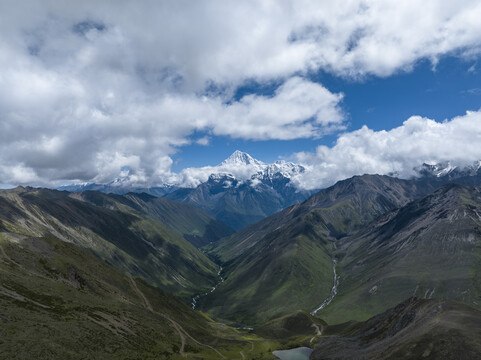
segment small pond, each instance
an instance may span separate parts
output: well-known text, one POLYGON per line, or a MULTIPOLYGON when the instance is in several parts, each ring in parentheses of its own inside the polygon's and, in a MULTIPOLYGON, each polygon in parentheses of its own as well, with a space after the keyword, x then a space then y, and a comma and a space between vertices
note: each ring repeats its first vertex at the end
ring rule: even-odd
POLYGON ((277 357, 282 360, 309 360, 309 356, 313 351, 312 349, 305 347, 300 347, 296 348, 287 350, 281 350, 273 351, 273 354, 277 357))

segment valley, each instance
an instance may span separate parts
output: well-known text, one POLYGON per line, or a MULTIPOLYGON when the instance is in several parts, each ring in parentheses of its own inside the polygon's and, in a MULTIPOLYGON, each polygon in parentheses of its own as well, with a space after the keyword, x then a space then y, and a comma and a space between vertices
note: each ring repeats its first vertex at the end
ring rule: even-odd
MULTIPOLYGON (((21 188, 0 191, 0 301, 9 311, 3 317, 2 354, 23 354, 20 345, 30 333, 19 329, 32 329, 40 341, 32 349, 48 358, 81 358, 87 354, 82 344, 97 339, 97 346, 88 350, 103 358, 146 358, 271 359, 274 351, 299 348, 297 357, 329 358, 340 351, 347 358, 350 351, 361 351, 367 358, 377 351, 376 357, 391 356, 416 357, 405 348, 435 336, 420 319, 434 309, 444 318, 457 320, 458 312, 477 322, 481 308, 480 260, 481 256, 481 193, 479 188, 462 184, 475 182, 472 177, 463 178, 460 184, 439 179, 405 180, 380 175, 365 175, 344 180, 299 203, 235 232, 206 212, 190 205, 145 194, 114 195, 93 191, 73 193, 45 189, 21 188), (404 327, 420 327, 419 336, 408 339, 388 332, 394 327, 402 334, 404 327), (364 349, 364 340, 372 327, 392 335, 368 336, 372 345, 364 349), (86 332, 97 334, 80 341, 86 332), (47 334, 54 334, 55 340, 47 341, 47 334)), ((423 350, 426 354, 449 354, 459 345, 450 342, 439 344, 435 341, 423 350)), ((476 335, 470 335, 466 346, 476 352, 476 335)), ((439 332, 440 336, 459 326, 449 322, 439 332)))
POLYGON ((380 0, 324 1, 186 1, 0 0, 0 360, 481 360, 481 0, 384 1, 380 0))

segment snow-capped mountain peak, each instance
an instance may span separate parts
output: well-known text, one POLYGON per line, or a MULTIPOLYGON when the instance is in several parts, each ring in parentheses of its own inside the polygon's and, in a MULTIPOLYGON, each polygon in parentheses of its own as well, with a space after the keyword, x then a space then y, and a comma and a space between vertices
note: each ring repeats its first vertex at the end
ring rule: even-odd
MULTIPOLYGON (((265 163, 256 159, 244 152, 237 150, 226 159, 216 166, 207 166, 195 168, 189 168, 183 169, 180 173, 174 174, 158 183, 155 184, 154 188, 167 192, 180 188, 195 188, 201 184, 208 182, 212 184, 223 184, 223 187, 236 186, 243 184, 248 184, 254 188, 262 182, 272 185, 273 180, 277 182, 283 179, 289 181, 294 177, 304 172, 305 167, 283 160, 278 160, 270 164, 265 163)), ((128 167, 124 167, 115 179, 107 183, 98 183, 94 182, 86 185, 74 185, 63 188, 72 191, 79 191, 89 189, 105 188, 106 190, 111 192, 122 193, 138 189, 146 189, 147 178, 142 171, 136 171, 128 167)))
POLYGON ((419 173, 424 176, 439 177, 445 176, 451 172, 455 169, 449 162, 444 162, 440 163, 434 164, 429 164, 423 163, 420 167, 416 169, 418 173, 419 173))
POLYGON ((290 178, 295 175, 305 172, 305 168, 303 166, 282 160, 278 160, 271 164, 267 165, 265 172, 266 172, 266 175, 270 177, 276 174, 282 174, 285 178, 290 178))
POLYGON ((465 165, 457 166, 453 165, 449 162, 443 162, 435 164, 428 164, 424 163, 419 167, 415 168, 415 172, 422 177, 441 178, 446 177, 454 179, 465 176, 473 176, 477 174, 481 167, 481 161, 477 161, 469 165, 465 165))
POLYGON ((264 163, 260 161, 253 158, 253 157, 246 153, 238 150, 236 150, 236 151, 221 163, 219 166, 241 165, 248 165, 261 166, 265 165, 264 163))

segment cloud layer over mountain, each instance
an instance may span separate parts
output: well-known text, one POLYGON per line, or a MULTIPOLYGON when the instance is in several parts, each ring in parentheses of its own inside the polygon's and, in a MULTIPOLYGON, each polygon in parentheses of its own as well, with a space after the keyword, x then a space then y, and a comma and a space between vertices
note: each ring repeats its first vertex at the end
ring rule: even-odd
POLYGON ((441 123, 430 119, 414 116, 406 120, 403 125, 388 131, 374 131, 365 126, 357 131, 341 134, 333 147, 319 146, 314 154, 310 153, 301 153, 297 154, 298 161, 308 168, 304 176, 295 179, 297 185, 303 188, 310 189, 328 186, 339 180, 353 176, 368 173, 375 174, 394 174, 403 178, 408 178, 416 175, 415 168, 420 166, 424 162, 432 164, 448 161, 454 166, 465 166, 481 159, 481 112, 468 112, 467 114, 441 123))
MULTIPOLYGON (((419 59, 428 58, 434 63, 446 54, 469 58, 478 57, 481 47, 481 4, 477 1, 462 1, 450 4, 443 1, 416 2, 351 1, 340 4, 328 1, 244 1, 240 2, 188 1, 27 1, 3 1, 0 10, 0 183, 51 184, 66 180, 105 182, 118 175, 121 168, 127 166, 134 169, 139 182, 156 183, 171 176, 172 155, 181 147, 194 141, 207 145, 209 137, 221 135, 250 140, 316 138, 345 128, 345 116, 341 108, 343 93, 336 93, 309 79, 310 75, 321 69, 340 76, 358 79, 367 75, 388 76, 400 71, 409 71, 419 59), (278 85, 273 94, 234 96, 238 87, 251 83, 278 85), (193 139, 195 133, 206 134, 200 139, 193 139)), ((316 155, 301 155, 302 160, 321 163, 317 168, 341 164, 343 158, 352 158, 343 142, 358 141, 361 145, 370 130, 362 129, 353 133, 342 135, 334 149, 320 148, 316 155)), ((378 162, 365 160, 337 172, 370 171, 378 162)), ((365 146, 382 147, 383 135, 374 133, 371 141, 364 142, 365 146)), ((387 154, 389 164, 398 160, 387 154)))

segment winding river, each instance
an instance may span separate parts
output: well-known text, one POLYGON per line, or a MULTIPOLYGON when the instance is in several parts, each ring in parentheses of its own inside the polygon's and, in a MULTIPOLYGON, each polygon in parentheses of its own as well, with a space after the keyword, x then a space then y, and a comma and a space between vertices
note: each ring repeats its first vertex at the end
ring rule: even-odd
POLYGON ((209 294, 210 293, 214 292, 219 285, 224 282, 224 278, 222 277, 221 273, 223 269, 221 265, 217 275, 219 277, 219 281, 210 291, 200 294, 195 295, 192 299, 191 305, 192 309, 196 310, 197 302, 202 296, 205 296, 209 294))

